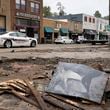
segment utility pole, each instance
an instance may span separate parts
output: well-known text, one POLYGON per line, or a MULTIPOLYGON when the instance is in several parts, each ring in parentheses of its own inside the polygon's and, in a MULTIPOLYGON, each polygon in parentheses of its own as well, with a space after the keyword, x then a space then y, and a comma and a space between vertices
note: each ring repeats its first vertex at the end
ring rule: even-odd
MULTIPOLYGON (((110 26, 110 0, 109 1, 109 28, 110 26)), ((109 43, 109 47, 110 45, 110 31, 108 37, 109 43)))
POLYGON ((109 1, 109 26, 110 24, 110 0, 109 1))

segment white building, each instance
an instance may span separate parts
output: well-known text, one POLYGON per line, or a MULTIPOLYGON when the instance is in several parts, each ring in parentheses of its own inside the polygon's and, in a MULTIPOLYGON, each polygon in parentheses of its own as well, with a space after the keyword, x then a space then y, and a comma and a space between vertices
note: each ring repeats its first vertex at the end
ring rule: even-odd
POLYGON ((97 18, 97 24, 96 28, 97 32, 102 32, 107 31, 106 27, 109 25, 109 21, 101 18, 97 18))

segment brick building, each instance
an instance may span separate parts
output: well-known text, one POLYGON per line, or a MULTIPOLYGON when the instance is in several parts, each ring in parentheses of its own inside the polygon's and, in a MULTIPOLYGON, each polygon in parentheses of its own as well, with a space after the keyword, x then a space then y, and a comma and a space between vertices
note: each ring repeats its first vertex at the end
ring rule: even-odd
POLYGON ((64 34, 62 35, 67 34, 68 34, 68 21, 67 20, 53 19, 47 18, 43 18, 43 23, 44 33, 44 37, 45 43, 47 41, 51 42, 55 42, 54 41, 59 35, 64 34), (62 32, 64 33, 61 33, 62 32))
POLYGON ((43 4, 42 0, 0 0, 0 31, 5 31, 5 30, 7 31, 16 30, 24 32, 26 32, 27 35, 31 37, 35 37, 39 36, 39 41, 43 35, 42 18, 42 14, 43 4))

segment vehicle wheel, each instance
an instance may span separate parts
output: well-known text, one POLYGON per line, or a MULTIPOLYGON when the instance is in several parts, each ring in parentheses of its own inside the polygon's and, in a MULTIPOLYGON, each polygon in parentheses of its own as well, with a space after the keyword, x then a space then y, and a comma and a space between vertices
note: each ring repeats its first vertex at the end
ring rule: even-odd
POLYGON ((64 40, 63 43, 64 44, 66 44, 64 40))
POLYGON ((81 44, 84 42, 82 41, 78 42, 81 44))
POLYGON ((5 40, 4 47, 7 48, 11 48, 12 47, 12 43, 11 40, 7 40, 6 42, 5 40))
POLYGON ((73 44, 73 42, 72 40, 70 44, 73 44))
POLYGON ((36 45, 36 41, 32 41, 30 46, 33 47, 37 46, 36 45))

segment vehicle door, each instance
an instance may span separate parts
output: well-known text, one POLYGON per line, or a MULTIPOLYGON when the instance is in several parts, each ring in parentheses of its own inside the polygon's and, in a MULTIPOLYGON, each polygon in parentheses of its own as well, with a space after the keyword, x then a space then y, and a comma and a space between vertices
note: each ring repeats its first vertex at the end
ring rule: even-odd
POLYGON ((24 33, 17 32, 17 43, 21 46, 29 46, 30 45, 29 38, 25 36, 27 35, 24 33))
POLYGON ((16 32, 13 32, 9 33, 9 35, 8 40, 9 38, 12 42, 13 47, 14 46, 18 46, 19 45, 18 40, 17 33, 16 32))

